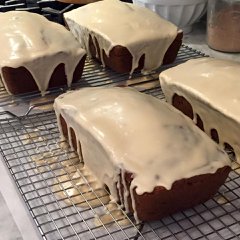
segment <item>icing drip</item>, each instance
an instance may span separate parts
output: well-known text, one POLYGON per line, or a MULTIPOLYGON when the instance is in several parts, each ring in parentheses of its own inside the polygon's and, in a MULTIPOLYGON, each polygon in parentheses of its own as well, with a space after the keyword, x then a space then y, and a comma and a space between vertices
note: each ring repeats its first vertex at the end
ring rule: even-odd
POLYGON ((126 184, 125 173, 124 169, 122 169, 121 174, 122 181, 124 192, 123 190, 124 203, 126 212, 128 213, 129 211, 128 201, 129 191, 126 184))
MULTIPOLYGON (((61 127, 59 127, 60 136, 62 141, 66 140, 65 139, 65 136, 64 135, 61 127)), ((57 125, 60 126, 61 126, 61 123, 59 115, 56 115, 57 125)), ((63 145, 65 145, 65 142, 63 142, 63 145)))
MULTIPOLYGON (((71 11, 64 14, 65 19, 70 29, 74 35, 79 41, 82 47, 90 54, 88 43, 89 43, 89 36, 91 36, 96 48, 96 44, 93 38, 96 38, 99 44, 100 48, 104 50, 108 57, 112 48, 118 45, 126 47, 133 57, 131 74, 135 68, 137 68, 139 60, 142 55, 145 55, 145 63, 143 71, 150 71, 157 68, 161 65, 165 53, 177 35, 177 27, 171 23, 161 18, 155 13, 149 9, 126 3, 116 0, 110 0, 106 1, 101 1, 87 5, 71 11)), ((103 56, 99 56, 104 66, 103 56)))
MULTIPOLYGON (((77 139, 81 139, 82 153, 83 159, 86 165, 96 176, 98 180, 108 186, 114 199, 118 201, 119 175, 124 175, 125 171, 133 174, 134 177, 130 185, 130 189, 124 193, 124 201, 127 197, 127 193, 133 196, 133 189, 139 195, 148 192, 152 192, 156 186, 162 186, 169 190, 175 181, 185 178, 207 173, 215 173, 217 169, 231 164, 226 155, 218 147, 218 146, 199 129, 193 125, 191 121, 168 104, 153 97, 139 92, 130 88, 97 88, 87 88, 72 92, 66 93, 55 99, 54 107, 57 117, 62 116, 66 122, 75 132, 77 139)), ((122 179, 124 189, 127 189, 126 183, 122 179)), ((135 203, 132 196, 132 205, 135 209, 135 203)))
POLYGON ((140 222, 137 214, 136 206, 134 196, 134 192, 133 194, 134 188, 135 187, 132 183, 130 187, 130 192, 129 190, 132 202, 132 207, 134 214, 134 218, 138 224, 140 222))
MULTIPOLYGON (((2 67, 13 67, 11 68, 25 67, 32 75, 39 90, 44 95, 45 91, 47 90, 50 79, 54 70, 59 64, 64 63, 68 86, 70 86, 73 78, 74 71, 81 58, 85 55, 85 50, 82 49, 77 41, 73 38, 72 34, 60 25, 49 21, 44 17, 38 14, 30 13, 22 11, 11 11, 9 12, 0 14, 0 22, 5 24, 0 25, 0 43, 5 46, 1 50, 0 59, 1 77, 2 75, 2 67)), ((5 80, 2 76, 2 80, 8 92, 5 80)))
POLYGON ((121 182, 122 176, 122 172, 121 170, 121 174, 120 174, 116 185, 119 195, 118 201, 119 199, 121 203, 121 207, 124 207, 124 199, 123 194, 121 190, 121 182))
POLYGON ((240 161, 240 153, 239 136, 240 132, 239 128, 240 118, 240 111, 239 107, 240 101, 240 91, 239 93, 240 83, 239 79, 240 73, 240 63, 232 61, 220 60, 209 58, 201 58, 192 60, 165 71, 160 74, 160 81, 163 91, 168 102, 172 103, 172 98, 175 93, 184 97, 190 102, 194 110, 201 118, 204 123, 205 132, 209 135, 211 135, 211 129, 216 129, 218 133, 220 141, 220 144, 223 148, 225 141, 232 146, 235 152, 238 161, 240 161), (190 68, 192 72, 188 72, 190 68))

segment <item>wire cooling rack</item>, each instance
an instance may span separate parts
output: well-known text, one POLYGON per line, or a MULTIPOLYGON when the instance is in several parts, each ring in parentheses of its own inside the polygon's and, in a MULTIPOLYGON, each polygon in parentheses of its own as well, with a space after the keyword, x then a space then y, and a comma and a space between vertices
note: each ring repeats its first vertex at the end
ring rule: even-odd
MULTIPOLYGON (((36 93, 26 94, 15 96, 9 96, 2 86, 0 92, 0 106, 11 110, 27 104, 27 111, 19 117, 9 112, 0 112, 0 151, 7 166, 23 198, 32 217, 44 240, 73 239, 120 239, 157 239, 176 240, 181 239, 185 240, 198 239, 225 240, 230 239, 235 240, 240 239, 240 166, 236 163, 226 182, 213 199, 186 211, 180 212, 158 221, 141 223, 136 224, 131 216, 125 214, 118 205, 112 202, 111 205, 107 204, 109 196, 107 191, 98 187, 94 178, 86 172, 80 163, 76 155, 65 142, 61 142, 54 112, 48 111, 37 113, 33 111, 38 105, 32 101, 41 97, 36 93)), ((104 70, 93 62, 87 61, 81 81, 72 87, 75 88, 88 86, 127 85, 134 87, 141 91, 159 98, 163 99, 158 77, 159 72, 169 67, 190 59, 205 56, 202 54, 183 45, 175 63, 161 68, 154 73, 143 76, 138 73, 129 80, 127 74, 115 74, 109 70, 104 70)), ((65 89, 52 89, 49 93, 50 99, 44 99, 40 105, 52 102, 54 97, 67 90, 65 89)))
MULTIPOLYGON (((158 76, 161 71, 165 69, 183 62, 192 58, 196 58, 204 56, 204 54, 196 50, 191 49, 183 44, 178 54, 177 58, 173 64, 163 66, 154 72, 150 74, 144 76, 140 73, 134 73, 130 80, 128 74, 123 74, 115 73, 108 68, 104 69, 97 63, 92 60, 87 59, 85 65, 82 77, 78 82, 72 85, 72 89, 89 86, 126 85, 132 86, 139 85, 139 83, 142 83, 140 90, 144 90, 150 92, 154 95, 155 92, 157 95, 160 90, 158 76)), ((49 91, 43 99, 38 92, 33 92, 25 94, 21 94, 13 96, 8 94, 5 89, 1 84, 0 87, 0 107, 3 107, 5 110, 17 113, 19 108, 20 107, 25 109, 25 113, 30 109, 49 101, 51 101, 57 96, 67 90, 67 87, 59 88, 54 88, 49 91)))
POLYGON ((6 164, 43 238, 47 240, 68 239, 159 239, 174 240, 179 239, 211 239, 215 240, 240 239, 240 167, 236 162, 233 170, 225 183, 214 198, 189 210, 178 213, 158 221, 136 224, 131 216, 126 215, 119 207, 110 210, 104 199, 109 196, 107 191, 93 187, 94 179, 82 172, 76 154, 63 143, 60 139, 54 112, 51 111, 22 117, 15 117, 5 112, 1 113, 5 120, 0 120, 0 149, 6 164), (81 187, 83 183, 85 185, 84 192, 81 187))

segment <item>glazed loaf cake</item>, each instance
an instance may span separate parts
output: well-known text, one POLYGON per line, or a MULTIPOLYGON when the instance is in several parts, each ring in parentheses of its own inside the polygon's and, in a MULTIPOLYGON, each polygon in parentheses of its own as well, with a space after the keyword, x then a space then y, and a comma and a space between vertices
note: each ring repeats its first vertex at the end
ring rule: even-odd
POLYGON ((11 94, 17 94, 34 91, 40 91, 43 96, 48 88, 66 85, 70 86, 72 82, 74 82, 81 78, 82 73, 86 56, 86 51, 81 48, 79 44, 69 31, 60 25, 49 21, 44 17, 37 14, 21 11, 12 11, 0 14, 0 42, 3 46, 0 52, 0 70, 1 78, 6 89, 11 94))
POLYGON ((99 88, 87 88, 63 94, 56 99, 54 105, 60 132, 63 139, 67 139, 72 147, 76 150, 83 161, 103 185, 107 186, 113 198, 124 206, 127 212, 132 212, 137 220, 155 220, 175 212, 188 208, 205 201, 212 197, 224 182, 230 170, 230 162, 226 154, 206 135, 193 124, 188 118, 168 104, 148 95, 139 92, 130 88, 99 88))
POLYGON ((110 0, 108 1, 101 1, 78 8, 64 14, 65 21, 70 30, 79 41, 84 49, 86 49, 89 55, 100 60, 103 66, 107 66, 119 73, 133 73, 134 70, 150 71, 159 67, 162 63, 167 64, 173 62, 181 45, 183 35, 182 31, 178 32, 176 26, 169 22, 161 18, 155 13, 148 9, 131 4, 122 2, 117 0, 110 0))
POLYGON ((239 142, 240 128, 240 112, 239 108, 240 100, 240 92, 239 94, 240 83, 239 79, 240 73, 240 63, 232 61, 220 60, 212 58, 202 58, 198 59, 190 60, 187 62, 162 72, 160 75, 160 83, 163 91, 168 102, 180 110, 188 116, 203 130, 224 148, 234 152, 238 161, 240 161, 240 146, 239 142))

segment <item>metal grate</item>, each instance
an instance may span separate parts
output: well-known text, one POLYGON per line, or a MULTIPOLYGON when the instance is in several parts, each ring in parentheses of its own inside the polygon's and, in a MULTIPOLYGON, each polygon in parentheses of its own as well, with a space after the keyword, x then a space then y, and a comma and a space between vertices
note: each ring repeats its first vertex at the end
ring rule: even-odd
MULTIPOLYGON (((27 206, 30 213, 44 240, 57 239, 160 239, 172 240, 181 239, 208 239, 215 240, 230 239, 235 240, 240 239, 240 166, 236 163, 234 168, 225 184, 214 198, 189 210, 178 213, 158 221, 136 224, 131 216, 126 215, 119 207, 110 209, 104 200, 108 195, 107 191, 94 187, 94 180, 81 170, 76 154, 60 140, 54 112, 47 111, 18 117, 10 112, 0 112, 0 150, 7 166, 27 206), (104 216, 108 218, 106 223, 104 216)), ((154 73, 144 76, 138 73, 129 80, 127 74, 116 74, 108 70, 102 71, 100 66, 89 60, 85 67, 82 80, 72 87, 75 88, 90 86, 127 85, 135 87, 139 90, 157 97, 163 99, 158 77, 160 71, 192 58, 203 57, 201 53, 184 46, 183 45, 174 64, 162 67, 154 73)), ((35 106, 31 101, 40 97, 36 92, 19 96, 9 96, 2 87, 0 93, 0 105, 12 110, 13 106, 17 108, 27 103, 30 112, 35 106)), ((48 94, 54 97, 67 90, 65 89, 54 89, 48 94)))
POLYGON ((15 117, 6 113, 0 113, 5 118, 0 121, 0 149, 6 164, 15 181, 20 192, 43 238, 47 240, 54 239, 157 239, 165 239, 170 240, 175 239, 211 239, 215 240, 240 239, 240 165, 236 163, 233 170, 225 184, 214 198, 189 210, 178 213, 158 221, 136 224, 132 218, 120 210, 116 216, 113 209, 108 211, 104 199, 108 194, 106 190, 99 195, 99 190, 93 190, 91 177, 86 177, 83 172, 79 172, 79 163, 76 154, 60 142, 55 115, 53 111, 21 117, 15 117), (86 188, 82 191, 77 183, 84 181, 86 188), (106 222, 101 222, 106 215, 111 219, 106 222), (87 198, 86 192, 92 196, 87 198), (97 200, 97 205, 92 203, 97 200), (39 156, 43 157, 39 161, 39 156))
MULTIPOLYGON (((183 62, 190 59, 194 58, 198 58, 204 56, 204 54, 198 51, 192 49, 186 46, 182 45, 177 57, 176 61, 172 64, 160 67, 158 70, 150 74, 144 76, 140 73, 134 73, 130 80, 128 74, 119 74, 114 72, 109 69, 103 69, 97 62, 97 64, 92 60, 87 60, 84 69, 83 75, 81 80, 74 84, 73 83, 72 89, 76 89, 82 87, 92 86, 123 85, 136 86, 141 84, 140 89, 150 93, 158 95, 160 90, 158 77, 159 73, 165 69, 183 62)), ((4 107, 5 110, 13 112, 18 112, 19 106, 26 105, 25 113, 30 108, 35 107, 37 101, 43 102, 41 97, 38 92, 34 92, 25 94, 21 94, 13 96, 8 94, 3 86, 0 85, 0 107, 4 107)), ((67 88, 54 88, 49 91, 45 98, 45 102, 50 101, 55 97, 67 90, 67 88)))

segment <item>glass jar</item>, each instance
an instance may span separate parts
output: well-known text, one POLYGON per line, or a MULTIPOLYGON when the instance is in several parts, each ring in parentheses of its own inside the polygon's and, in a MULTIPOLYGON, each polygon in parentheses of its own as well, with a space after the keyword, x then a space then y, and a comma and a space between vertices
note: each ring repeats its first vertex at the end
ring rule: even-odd
POLYGON ((227 52, 240 52, 240 0, 208 0, 207 24, 207 41, 210 48, 220 51, 227 52))

